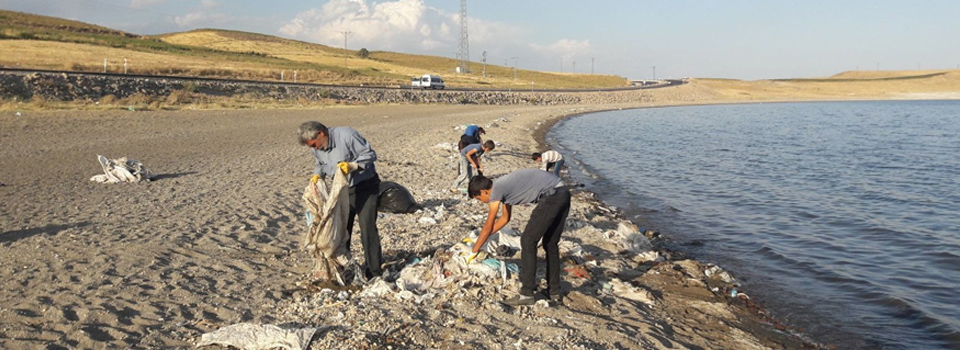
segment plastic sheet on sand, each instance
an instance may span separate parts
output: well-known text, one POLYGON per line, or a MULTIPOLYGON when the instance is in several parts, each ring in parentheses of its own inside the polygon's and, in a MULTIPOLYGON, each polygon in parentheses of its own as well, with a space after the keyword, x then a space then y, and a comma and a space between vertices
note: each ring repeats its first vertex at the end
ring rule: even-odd
POLYGON ((264 350, 271 349, 306 350, 317 328, 285 329, 272 325, 258 325, 246 323, 242 323, 224 327, 216 331, 202 335, 197 347, 219 344, 245 350, 264 350))
POLYGON ((97 157, 104 174, 96 175, 89 180, 101 183, 108 183, 131 182, 149 181, 155 176, 145 168, 141 162, 124 157, 115 159, 109 159, 99 154, 97 157))
POLYGON ((305 206, 309 214, 313 215, 314 219, 310 222, 305 239, 302 245, 305 250, 311 253, 315 262, 313 272, 314 278, 321 280, 334 280, 343 284, 340 272, 350 259, 349 248, 345 244, 348 233, 346 227, 349 211, 349 195, 347 179, 341 172, 335 172, 329 191, 322 180, 307 186, 302 197, 305 206))

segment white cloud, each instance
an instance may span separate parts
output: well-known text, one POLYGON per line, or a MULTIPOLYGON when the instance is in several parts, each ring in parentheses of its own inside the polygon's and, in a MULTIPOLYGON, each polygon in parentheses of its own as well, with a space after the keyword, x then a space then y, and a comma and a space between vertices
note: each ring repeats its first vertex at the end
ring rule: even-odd
POLYGON ((302 12, 279 29, 280 33, 291 37, 310 40, 333 46, 342 46, 344 35, 340 32, 349 31, 348 44, 351 48, 366 47, 378 50, 401 50, 416 51, 422 44, 434 49, 439 44, 457 39, 449 36, 448 18, 440 10, 427 6, 420 0, 405 0, 389 1, 368 5, 365 0, 331 0, 317 9, 312 9, 302 12))
POLYGON ((209 13, 205 11, 196 11, 180 16, 175 16, 172 21, 181 28, 194 27, 216 28, 219 25, 233 21, 233 18, 227 15, 219 13, 209 13))
POLYGON ((166 0, 131 0, 130 5, 131 8, 140 8, 152 6, 160 4, 164 2, 166 0))
MULTIPOLYGON (((344 38, 342 32, 348 31, 348 49, 354 50, 364 47, 370 49, 434 55, 453 58, 458 49, 460 22, 459 13, 451 13, 427 5, 421 0, 386 0, 378 3, 367 0, 329 0, 318 8, 309 9, 298 14, 278 28, 280 34, 292 38, 320 43, 336 47, 342 47, 344 38)), ((522 26, 470 17, 468 25, 472 61, 481 61, 482 52, 488 51, 488 63, 501 65, 507 57, 520 57, 520 67, 528 69, 556 69, 556 60, 561 57, 569 62, 579 57, 588 60, 596 52, 588 40, 561 39, 549 44, 530 44, 530 29, 522 26)))
POLYGON ((201 8, 206 9, 210 9, 216 7, 220 5, 220 3, 214 0, 201 0, 200 2, 201 8))
MULTIPOLYGON (((449 57, 458 49, 459 31, 459 13, 450 13, 427 5, 421 0, 389 0, 377 3, 371 3, 366 0, 330 0, 319 7, 302 12, 279 28, 280 34, 297 39, 312 41, 338 47, 343 45, 343 31, 349 31, 348 45, 351 49, 363 47, 373 50, 385 50, 415 53, 428 53, 449 57)), ((493 37, 498 37, 498 45, 517 38, 506 34, 520 32, 510 25, 471 18, 469 25, 471 45, 479 45, 493 37)))

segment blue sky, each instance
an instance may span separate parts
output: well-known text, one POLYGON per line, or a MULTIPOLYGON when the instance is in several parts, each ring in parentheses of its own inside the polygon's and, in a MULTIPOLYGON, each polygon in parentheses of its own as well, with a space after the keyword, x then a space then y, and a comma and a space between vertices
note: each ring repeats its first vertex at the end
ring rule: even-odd
MULTIPOLYGON (((651 78, 655 65, 657 77, 706 77, 754 79, 827 76, 847 70, 880 70, 953 69, 960 67, 960 1, 759 1, 731 0, 718 1, 562 0, 542 1, 468 0, 470 60, 481 61, 481 53, 486 50, 489 63, 503 65, 510 57, 518 57, 519 68, 569 72, 590 73, 592 59, 596 74, 613 74, 636 79, 651 78)), ((79 20, 139 34, 157 34, 201 28, 219 28, 257 32, 340 47, 344 44, 341 31, 350 31, 347 47, 457 57, 459 29, 459 0, 317 0, 313 1, 193 0, 0 0, 0 8, 79 20)))

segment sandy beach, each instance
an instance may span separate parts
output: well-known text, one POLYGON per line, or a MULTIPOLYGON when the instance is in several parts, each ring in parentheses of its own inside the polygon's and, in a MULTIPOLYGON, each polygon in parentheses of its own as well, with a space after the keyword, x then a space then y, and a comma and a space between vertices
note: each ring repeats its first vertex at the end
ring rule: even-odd
MULTIPOLYGON (((598 349, 774 349, 803 347, 801 340, 769 325, 747 301, 711 291, 715 281, 703 275, 706 266, 694 261, 638 262, 608 234, 627 221, 606 209, 588 192, 576 190, 564 240, 580 245, 598 263, 586 266, 591 277, 564 275, 565 295, 563 306, 507 308, 497 302, 515 291, 515 284, 469 284, 416 302, 388 294, 378 297, 363 296, 363 288, 349 288, 339 297, 309 287, 310 256, 299 248, 305 230, 300 196, 314 165, 311 154, 296 142, 295 129, 303 121, 316 120, 331 126, 352 126, 365 136, 379 156, 378 169, 382 180, 402 183, 426 209, 420 214, 383 214, 378 222, 387 265, 399 266, 446 249, 482 225, 487 206, 448 191, 457 171, 454 151, 437 144, 457 142, 460 125, 474 123, 486 127, 488 137, 500 145, 483 159, 489 176, 537 166, 529 158, 550 122, 563 116, 599 110, 685 103, 685 87, 659 93, 647 104, 563 106, 398 106, 337 107, 315 110, 262 110, 135 112, 121 111, 50 111, 0 115, 0 267, 0 347, 13 349, 192 348, 202 334, 239 322, 318 328, 309 348, 412 349, 598 349), (87 179, 101 172, 96 155, 136 158, 159 177, 153 182, 131 184, 98 184, 87 179), (649 305, 604 290, 611 280, 623 281, 653 297, 649 305), (425 216, 436 218, 436 223, 421 222, 425 216)), ((509 226, 521 231, 533 207, 518 207, 509 226)), ((354 238, 353 254, 360 256, 359 240, 354 238)))

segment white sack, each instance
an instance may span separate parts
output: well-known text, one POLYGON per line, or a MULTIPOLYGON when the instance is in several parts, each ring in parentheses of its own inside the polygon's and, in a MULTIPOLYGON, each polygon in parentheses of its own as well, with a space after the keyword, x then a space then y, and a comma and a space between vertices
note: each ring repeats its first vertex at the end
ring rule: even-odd
POLYGON ((306 350, 317 328, 294 329, 288 330, 272 325, 258 325, 243 323, 224 327, 214 332, 203 334, 196 347, 200 347, 217 344, 225 346, 230 346, 245 350, 264 350, 277 348, 291 350, 306 350))
POLYGON ((338 171, 336 171, 329 192, 322 180, 307 186, 302 197, 306 208, 314 217, 308 228, 302 247, 312 254, 315 262, 314 277, 323 280, 335 280, 343 285, 340 272, 350 259, 349 247, 345 245, 349 233, 346 229, 349 212, 349 196, 347 177, 338 171))

